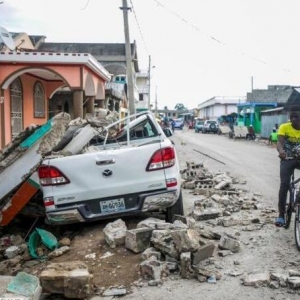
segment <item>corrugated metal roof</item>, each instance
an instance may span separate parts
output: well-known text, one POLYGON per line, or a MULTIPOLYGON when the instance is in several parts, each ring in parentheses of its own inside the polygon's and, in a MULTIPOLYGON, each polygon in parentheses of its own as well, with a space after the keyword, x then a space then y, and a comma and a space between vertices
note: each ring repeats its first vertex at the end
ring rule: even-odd
POLYGON ((272 112, 281 111, 285 108, 281 107, 277 107, 279 108, 270 109, 262 111, 261 110, 262 115, 264 113, 272 112))

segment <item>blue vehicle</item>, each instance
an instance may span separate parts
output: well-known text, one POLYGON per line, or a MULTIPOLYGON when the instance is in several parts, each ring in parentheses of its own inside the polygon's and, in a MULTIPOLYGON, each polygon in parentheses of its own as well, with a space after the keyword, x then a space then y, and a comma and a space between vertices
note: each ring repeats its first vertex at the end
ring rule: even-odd
POLYGON ((182 130, 184 125, 184 119, 182 118, 178 118, 180 119, 174 119, 175 124, 174 125, 175 130, 177 128, 182 130))

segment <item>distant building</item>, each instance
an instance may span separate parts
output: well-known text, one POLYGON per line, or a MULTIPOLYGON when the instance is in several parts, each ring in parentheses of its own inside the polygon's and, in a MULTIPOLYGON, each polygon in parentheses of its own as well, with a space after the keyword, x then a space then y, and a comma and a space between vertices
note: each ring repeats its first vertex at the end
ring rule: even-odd
POLYGON ((149 72, 148 70, 146 71, 144 70, 137 73, 136 74, 136 83, 139 94, 138 97, 138 101, 136 101, 136 110, 137 112, 145 110, 150 110, 150 106, 149 91, 150 87, 149 76, 149 72))
POLYGON ((244 124, 246 126, 252 125, 256 133, 260 133, 264 137, 268 136, 272 127, 276 123, 285 121, 287 117, 285 109, 274 109, 277 108, 283 108, 287 106, 292 105, 296 103, 300 103, 300 88, 287 85, 268 85, 268 89, 255 89, 251 92, 247 93, 247 101, 243 103, 237 105, 238 108, 239 122, 244 124), (267 109, 269 113, 262 113, 266 111, 267 109), (270 124, 266 123, 269 119, 270 124), (262 115, 265 117, 262 120, 262 115), (264 121, 264 124, 261 122, 264 121))
POLYGON ((218 119, 219 117, 229 115, 237 112, 237 104, 244 103, 246 99, 246 97, 241 97, 243 96, 237 97, 216 96, 216 97, 211 98, 197 105, 198 111, 198 118, 205 119, 218 119))

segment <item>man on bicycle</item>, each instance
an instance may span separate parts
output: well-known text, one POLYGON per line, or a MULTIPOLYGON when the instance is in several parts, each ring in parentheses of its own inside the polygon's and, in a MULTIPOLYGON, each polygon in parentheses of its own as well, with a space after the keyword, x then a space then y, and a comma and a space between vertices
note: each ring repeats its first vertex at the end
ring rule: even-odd
POLYGON ((278 132, 278 136, 277 149, 280 159, 280 179, 279 198, 278 203, 279 217, 275 221, 275 226, 282 227, 285 223, 284 216, 287 194, 289 187, 290 180, 291 176, 296 168, 300 166, 299 158, 296 158, 295 153, 295 148, 300 146, 300 106, 294 106, 289 109, 290 122, 286 123, 280 125, 278 132))

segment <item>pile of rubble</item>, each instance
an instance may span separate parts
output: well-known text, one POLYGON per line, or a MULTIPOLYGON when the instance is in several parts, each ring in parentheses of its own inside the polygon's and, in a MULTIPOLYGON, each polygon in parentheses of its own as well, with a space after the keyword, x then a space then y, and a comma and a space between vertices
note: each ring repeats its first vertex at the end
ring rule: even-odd
POLYGON ((97 115, 86 114, 85 119, 79 118, 71 120, 70 115, 66 113, 59 113, 42 126, 31 126, 27 128, 14 138, 12 142, 5 147, 0 152, 0 192, 0 225, 4 226, 8 225, 11 221, 39 191, 39 182, 36 171, 43 160, 45 156, 56 156, 56 157, 73 155, 87 152, 87 146, 91 143, 102 143, 106 137, 111 138, 115 136, 120 130, 119 125, 114 125, 118 120, 118 114, 104 109, 98 109, 97 115))
MULTIPOLYGON (((113 249, 122 246, 134 253, 140 254, 143 260, 139 265, 139 271, 140 279, 133 284, 139 287, 146 285, 155 286, 160 285, 168 278, 174 279, 181 278, 190 279, 215 284, 225 276, 239 277, 243 275, 242 284, 249 286, 257 286, 261 285, 273 288, 287 287, 291 289, 298 289, 300 285, 300 270, 290 270, 286 272, 268 272, 256 274, 246 274, 238 269, 240 262, 236 259, 234 263, 235 269, 231 271, 223 271, 222 260, 225 256, 238 254, 241 250, 243 243, 239 240, 240 234, 239 230, 246 231, 254 231, 262 229, 266 223, 272 223, 275 210, 263 206, 261 196, 257 194, 252 195, 241 187, 246 182, 241 182, 227 173, 222 172, 214 174, 210 172, 201 164, 187 162, 187 168, 182 170, 183 188, 190 192, 195 198, 191 211, 185 216, 175 216, 174 223, 168 223, 161 219, 152 217, 139 222, 135 229, 128 229, 125 222, 119 219, 106 225, 103 231, 106 243, 113 249), (238 229, 233 233, 229 229, 239 225, 238 229)), ((38 277, 43 290, 50 293, 61 294, 68 298, 85 298, 93 293, 92 275, 84 262, 72 261, 57 263, 51 262, 43 264, 42 271, 38 277)), ((8 236, 2 236, 0 241, 1 251, 0 274, 16 276, 22 271, 30 274, 33 266, 37 264, 42 264, 42 260, 32 259, 27 244, 21 236, 8 236)), ((50 251, 41 246, 35 250, 40 256, 46 256, 50 260, 72 250, 70 239, 65 238, 58 241, 58 248, 50 251)), ((115 286, 108 289, 100 288, 102 296, 119 296, 130 292, 123 286, 115 286)), ((96 253, 88 253, 85 258, 96 259, 96 253)), ((107 252, 104 256, 109 257, 113 253, 107 252)))

